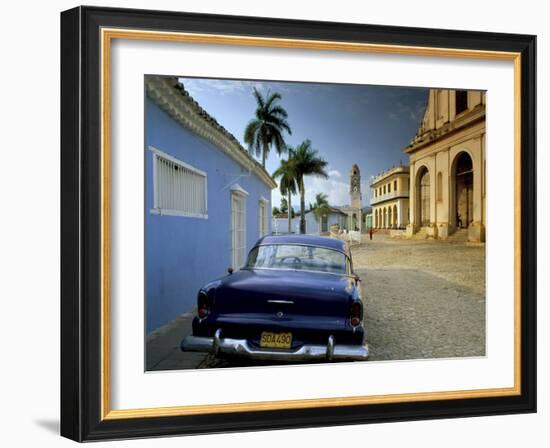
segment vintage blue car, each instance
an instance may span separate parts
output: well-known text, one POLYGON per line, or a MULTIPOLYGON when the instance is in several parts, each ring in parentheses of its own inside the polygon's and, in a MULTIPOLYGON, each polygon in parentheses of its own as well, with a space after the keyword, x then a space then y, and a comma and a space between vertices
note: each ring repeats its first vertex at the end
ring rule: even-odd
POLYGON ((193 322, 193 333, 182 340, 181 347, 182 351, 201 351, 214 353, 218 356, 240 356, 261 361, 299 361, 366 360, 369 353, 365 335, 359 277, 354 274, 351 254, 346 243, 333 238, 302 235, 263 236, 250 251, 245 267, 235 272, 229 269, 229 275, 206 284, 198 293, 197 304, 197 314, 193 322))

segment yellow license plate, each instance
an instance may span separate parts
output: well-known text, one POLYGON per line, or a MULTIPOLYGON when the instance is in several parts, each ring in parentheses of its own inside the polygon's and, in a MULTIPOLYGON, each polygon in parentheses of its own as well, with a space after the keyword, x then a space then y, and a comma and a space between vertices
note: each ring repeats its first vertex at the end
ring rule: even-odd
POLYGON ((261 332, 260 347, 271 348, 291 348, 292 338, 292 333, 289 332, 285 333, 261 332))

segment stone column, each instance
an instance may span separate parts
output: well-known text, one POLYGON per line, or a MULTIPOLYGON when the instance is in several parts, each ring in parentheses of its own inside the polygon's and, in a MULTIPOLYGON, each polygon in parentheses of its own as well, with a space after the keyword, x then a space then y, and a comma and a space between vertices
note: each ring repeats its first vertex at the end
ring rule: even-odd
POLYGON ((483 224, 483 202, 482 179, 483 160, 481 148, 481 141, 480 137, 475 137, 473 140, 471 145, 473 158, 472 162, 473 164, 473 221, 468 230, 469 241, 485 241, 485 230, 483 224))
POLYGON ((449 174, 449 149, 439 151, 436 156, 436 172, 437 208, 438 237, 445 240, 449 234, 450 219, 449 216, 449 185, 450 181, 449 174), (441 183, 439 178, 441 173, 441 183))
POLYGON ((409 222, 407 225, 406 233, 409 237, 413 235, 415 231, 416 213, 415 206, 416 208, 416 188, 415 184, 416 174, 415 163, 410 161, 409 176, 409 222))
POLYGON ((402 200, 398 200, 397 214, 396 227, 400 228, 401 227, 403 226, 403 213, 402 206, 403 202, 402 200))
POLYGON ((438 237, 437 226, 437 190, 436 186, 437 182, 437 178, 436 161, 435 155, 432 155, 429 160, 428 163, 430 178, 430 229, 427 233, 434 238, 434 239, 438 237))
POLYGON ((408 224, 407 218, 408 212, 408 204, 407 200, 402 200, 401 203, 401 227, 405 228, 408 224))
POLYGON ((435 159, 435 155, 432 155, 428 163, 428 166, 430 178, 430 225, 436 225, 437 221, 437 206, 436 208, 437 194, 436 187, 437 181, 437 177, 435 159))

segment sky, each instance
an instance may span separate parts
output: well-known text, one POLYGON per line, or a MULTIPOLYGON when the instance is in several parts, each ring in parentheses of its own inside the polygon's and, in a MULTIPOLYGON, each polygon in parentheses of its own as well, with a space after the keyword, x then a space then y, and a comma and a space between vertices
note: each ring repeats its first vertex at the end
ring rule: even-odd
MULTIPOLYGON (((315 195, 320 192, 327 194, 331 206, 342 206, 350 204, 349 187, 349 173, 354 162, 360 167, 363 206, 370 206, 370 183, 373 177, 401 163, 408 164, 408 157, 403 151, 417 131, 427 103, 428 89, 420 88, 338 84, 259 81, 194 78, 179 78, 185 88, 200 105, 247 148, 243 138, 246 125, 254 116, 256 104, 252 89, 256 88, 264 95, 270 92, 279 92, 282 96, 280 103, 287 112, 292 135, 284 134, 285 142, 292 147, 307 139, 311 140, 312 146, 328 163, 327 171, 329 179, 308 176, 305 180, 306 204, 315 203, 315 195)), ((272 148, 266 163, 267 171, 272 174, 286 155, 279 156, 272 148)), ((272 205, 279 207, 281 195, 278 188, 272 191, 272 205)), ((295 195, 292 199, 293 209, 299 210, 299 197, 295 195)))

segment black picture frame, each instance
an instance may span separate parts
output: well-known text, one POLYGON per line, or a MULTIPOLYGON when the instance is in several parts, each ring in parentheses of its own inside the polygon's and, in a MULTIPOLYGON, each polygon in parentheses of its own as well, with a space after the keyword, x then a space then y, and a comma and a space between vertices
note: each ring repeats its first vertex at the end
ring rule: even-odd
POLYGON ((536 412, 536 82, 536 36, 526 35, 292 20, 91 7, 78 7, 61 13, 61 390, 61 435, 79 441, 290 428, 536 412), (521 394, 513 396, 311 408, 118 419, 101 419, 101 212, 101 134, 100 31, 103 27, 309 40, 351 42, 521 53, 521 211, 521 343, 521 394))

